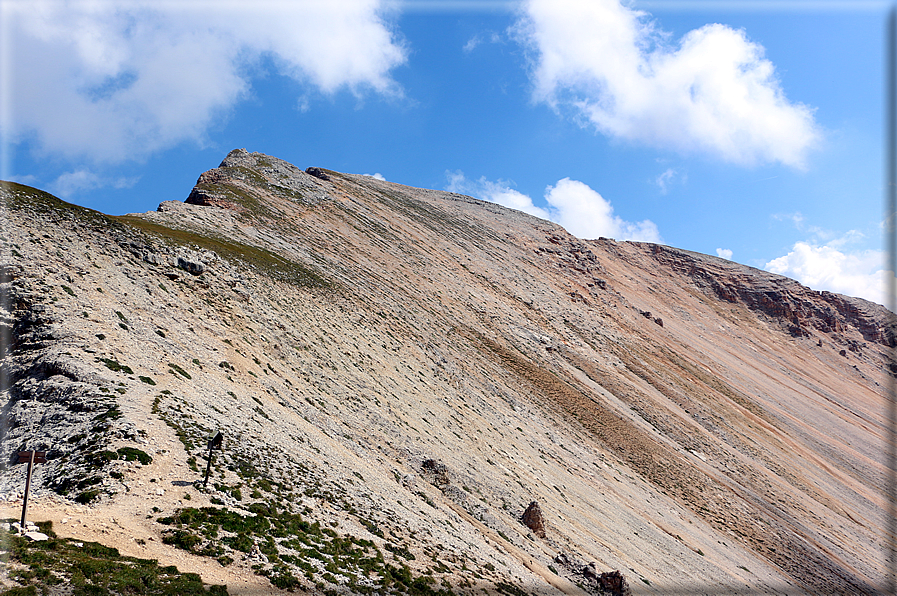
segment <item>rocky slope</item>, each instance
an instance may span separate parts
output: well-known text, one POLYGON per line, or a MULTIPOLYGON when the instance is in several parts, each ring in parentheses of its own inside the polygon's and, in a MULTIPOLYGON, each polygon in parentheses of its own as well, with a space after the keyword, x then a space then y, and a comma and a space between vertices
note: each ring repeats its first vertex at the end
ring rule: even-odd
POLYGON ((857 299, 811 290, 785 278, 712 257, 658 245, 575 238, 555 224, 468 197, 313 168, 307 172, 270 156, 235 149, 218 168, 203 174, 186 201, 164 201, 157 212, 111 217, 68 204, 33 188, 3 182, 3 429, 3 495, 9 517, 17 517, 25 469, 13 456, 22 449, 46 449, 49 462, 36 466, 31 517, 53 520, 58 534, 116 545, 122 553, 178 565, 236 593, 265 593, 277 588, 340 593, 542 593, 874 594, 885 575, 885 399, 894 369, 894 317, 882 307, 857 299), (210 433, 222 431, 224 449, 215 453, 209 486, 201 487, 210 433), (530 530, 520 519, 535 500, 542 525, 530 530))

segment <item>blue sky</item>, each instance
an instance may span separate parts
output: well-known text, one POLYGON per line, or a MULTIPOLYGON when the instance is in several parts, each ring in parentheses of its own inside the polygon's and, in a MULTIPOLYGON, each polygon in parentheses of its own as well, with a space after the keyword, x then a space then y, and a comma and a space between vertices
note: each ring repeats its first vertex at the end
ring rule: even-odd
POLYGON ((730 259, 793 277, 809 286, 883 302, 884 22, 892 3, 881 1, 702 1, 534 0, 514 2, 430 0, 233 1, 0 0, 0 178, 38 186, 69 201, 112 214, 153 210, 163 200, 185 199, 200 173, 216 166, 233 147, 268 153, 296 164, 378 176, 407 185, 458 191, 553 219, 579 237, 648 240, 730 259))

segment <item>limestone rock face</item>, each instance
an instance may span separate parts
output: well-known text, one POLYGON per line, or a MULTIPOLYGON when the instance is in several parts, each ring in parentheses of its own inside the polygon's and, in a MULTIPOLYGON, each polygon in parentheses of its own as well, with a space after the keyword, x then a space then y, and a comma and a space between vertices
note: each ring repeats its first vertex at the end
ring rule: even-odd
POLYGON ((27 466, 16 463, 19 450, 46 450, 47 461, 34 467, 29 516, 67 507, 81 522, 64 527, 76 539, 104 540, 124 553, 153 548, 152 557, 183 570, 243 578, 304 591, 385 592, 384 580, 463 593, 504 592, 581 594, 579 583, 597 595, 629 583, 662 593, 702 593, 875 594, 883 584, 887 477, 881 452, 888 387, 895 375, 893 315, 878 304, 805 288, 793 280, 706 255, 653 244, 577 239, 556 224, 466 196, 321 169, 326 179, 277 158, 239 149, 155 212, 113 217, 69 204, 36 189, 12 183, 0 184, 5 235, 0 238, 0 327, 2 343, 0 504, 15 518, 27 466), (519 516, 533 501, 550 514, 551 531, 538 541, 519 516), (202 488, 210 435, 219 430, 225 438, 202 488), (547 555, 562 550, 569 565, 547 555))
POLYGON ((743 304, 752 310, 762 313, 789 329, 789 333, 810 337, 807 327, 829 334, 840 335, 846 340, 842 332, 852 329, 857 330, 865 341, 894 348, 897 335, 897 322, 886 308, 863 299, 845 296, 824 291, 814 291, 789 278, 758 270, 727 260, 664 246, 643 244, 638 247, 649 252, 664 266, 687 275, 697 287, 728 302, 743 304))

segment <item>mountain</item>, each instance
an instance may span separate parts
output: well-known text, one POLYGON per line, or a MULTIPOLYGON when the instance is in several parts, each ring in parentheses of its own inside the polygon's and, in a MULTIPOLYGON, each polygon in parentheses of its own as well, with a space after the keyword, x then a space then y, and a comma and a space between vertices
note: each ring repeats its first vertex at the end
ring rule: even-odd
POLYGON ((272 593, 282 588, 324 593, 685 594, 875 594, 886 578, 886 399, 895 374, 895 321, 889 310, 864 300, 809 289, 790 279, 706 255, 645 243, 577 239, 555 224, 473 198, 317 168, 302 169, 270 156, 235 149, 218 168, 203 173, 185 201, 163 201, 156 212, 114 217, 69 204, 34 188, 3 182, 3 395, 3 510, 18 519, 27 465, 16 463, 19 450, 45 450, 48 462, 35 465, 28 518, 52 521, 58 536, 89 540, 196 573, 234 594, 272 593), (220 430, 223 448, 209 451, 207 440, 220 430), (203 488, 209 452, 211 479, 203 488))

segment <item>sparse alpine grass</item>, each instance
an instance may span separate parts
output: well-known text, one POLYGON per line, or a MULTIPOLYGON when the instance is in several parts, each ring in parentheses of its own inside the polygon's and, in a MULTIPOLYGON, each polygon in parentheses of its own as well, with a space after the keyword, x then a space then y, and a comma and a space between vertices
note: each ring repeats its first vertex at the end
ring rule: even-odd
POLYGON ((220 585, 204 586, 198 574, 181 572, 174 566, 160 567, 157 561, 123 556, 115 549, 93 542, 82 542, 56 537, 51 522, 37 522, 39 529, 50 537, 47 541, 30 541, 0 528, 0 542, 8 551, 4 559, 5 576, 16 585, 2 592, 3 596, 64 593, 78 595, 134 594, 168 596, 223 596, 227 594, 226 586, 220 585))
MULTIPOLYGON (((246 506, 246 515, 221 507, 183 508, 156 521, 169 527, 163 531, 163 542, 195 554, 215 558, 224 566, 256 547, 268 558, 268 565, 253 565, 255 572, 268 578, 274 586, 282 589, 313 588, 327 593, 341 585, 358 594, 402 594, 452 596, 452 590, 434 588, 437 579, 428 574, 416 574, 397 558, 415 559, 406 546, 387 545, 386 549, 398 555, 394 564, 386 560, 382 551, 373 541, 346 534, 340 534, 316 521, 311 523, 300 514, 280 510, 272 502, 257 502, 246 506)), ((440 570, 449 571, 447 567, 440 566, 440 570)))

